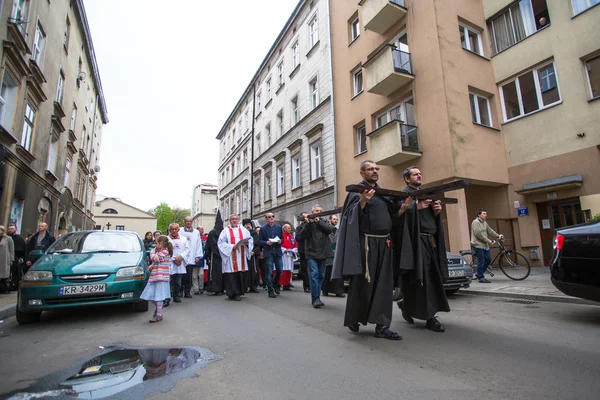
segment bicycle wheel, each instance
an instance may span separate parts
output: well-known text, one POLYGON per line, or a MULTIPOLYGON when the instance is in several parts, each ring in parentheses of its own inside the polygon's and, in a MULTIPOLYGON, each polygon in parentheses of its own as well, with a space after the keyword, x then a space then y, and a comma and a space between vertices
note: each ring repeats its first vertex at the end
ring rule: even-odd
POLYGON ((530 265, 528 260, 521 254, 515 251, 506 251, 500 258, 499 263, 499 267, 504 274, 509 278, 513 280, 522 280, 526 279, 529 275, 531 271, 530 265))

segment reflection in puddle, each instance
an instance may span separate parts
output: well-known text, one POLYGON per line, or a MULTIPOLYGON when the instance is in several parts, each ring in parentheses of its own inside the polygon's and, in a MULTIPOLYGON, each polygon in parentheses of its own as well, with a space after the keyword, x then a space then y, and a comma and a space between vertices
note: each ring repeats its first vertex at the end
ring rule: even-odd
POLYGON ((145 349, 119 349, 94 357, 83 364, 75 374, 65 379, 60 379, 58 387, 53 387, 46 391, 31 393, 17 393, 9 399, 21 400, 41 398, 68 398, 97 399, 109 397, 148 381, 176 373, 195 366, 199 367, 222 358, 208 351, 202 352, 193 348, 147 348, 145 349))

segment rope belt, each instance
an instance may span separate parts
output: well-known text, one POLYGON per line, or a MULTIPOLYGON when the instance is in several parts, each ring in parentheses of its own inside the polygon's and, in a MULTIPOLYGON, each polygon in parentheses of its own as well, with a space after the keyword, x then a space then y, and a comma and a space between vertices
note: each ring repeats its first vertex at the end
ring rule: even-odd
POLYGON ((368 240, 370 237, 377 238, 388 238, 390 234, 382 235, 378 235, 362 233, 365 237, 366 262, 366 266, 365 279, 369 282, 370 282, 369 263, 369 249, 368 240))
POLYGON ((436 246, 435 238, 432 234, 424 233, 420 233, 421 236, 427 236, 431 244, 433 249, 436 249, 437 245, 436 246))

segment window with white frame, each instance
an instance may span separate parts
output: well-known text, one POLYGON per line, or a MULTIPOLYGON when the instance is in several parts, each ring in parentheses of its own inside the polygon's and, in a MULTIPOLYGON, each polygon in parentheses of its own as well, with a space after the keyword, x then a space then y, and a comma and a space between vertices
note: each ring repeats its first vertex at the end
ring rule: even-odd
POLYGON ((511 120, 550 106, 560 102, 561 100, 556 73, 555 71, 554 62, 536 68, 521 75, 514 80, 510 82, 503 84, 500 91, 505 122, 511 120))
POLYGON ((278 78, 279 86, 280 86, 284 85, 285 81, 284 72, 284 65, 283 60, 278 64, 277 69, 278 67, 278 78))
POLYGON ((473 122, 479 124, 491 127, 492 125, 490 105, 488 98, 474 93, 469 93, 470 104, 471 108, 473 122))
POLYGON ((299 118, 298 97, 296 95, 291 101, 291 122, 292 126, 298 123, 299 119, 299 118))
POLYGON ((270 147, 272 143, 271 126, 270 122, 265 126, 266 144, 265 150, 266 150, 270 147))
POLYGON ((51 172, 56 176, 56 168, 58 156, 58 140, 56 135, 51 134, 48 152, 47 170, 51 172))
POLYGON ((590 90, 590 94, 592 99, 600 97, 600 55, 590 59, 585 62, 585 66, 587 73, 588 81, 590 90))
POLYGON ((46 35, 40 22, 38 22, 35 33, 33 45, 31 58, 39 65, 37 66, 42 66, 42 61, 45 48, 46 35))
POLYGON ((235 161, 232 161, 231 166, 230 172, 231 171, 230 181, 234 181, 232 180, 234 179, 236 175, 235 174, 235 161))
POLYGON ((264 177, 265 183, 265 189, 264 200, 267 201, 271 200, 271 193, 272 189, 271 182, 271 171, 267 171, 266 173, 265 171, 265 179, 264 177))
POLYGON ((57 89, 56 97, 56 101, 60 104, 62 104, 63 97, 64 93, 64 84, 65 76, 62 68, 61 66, 59 73, 57 89))
POLYGON ((406 124, 412 126, 416 125, 414 114, 414 103, 412 97, 408 97, 408 98, 390 108, 376 117, 376 129, 394 120, 402 121, 406 124))
POLYGON ((89 111, 90 105, 90 101, 91 95, 90 86, 88 85, 86 93, 85 110, 88 111, 89 111))
POLYGON ((237 141, 238 136, 237 132, 235 128, 233 128, 231 136, 232 136, 233 140, 231 142, 232 147, 234 146, 237 141))
POLYGON ((25 34, 25 32, 27 25, 29 9, 29 0, 13 0, 13 7, 11 15, 12 20, 17 26, 21 33, 25 34))
POLYGON ((226 183, 229 183, 231 180, 230 174, 230 170, 228 166, 226 169, 226 175, 225 173, 226 179, 226 183))
POLYGON ((241 158, 239 155, 236 160, 236 168, 237 166, 236 174, 240 175, 242 167, 241 158))
POLYGON ((359 154, 363 153, 367 151, 366 138, 366 126, 363 124, 355 129, 356 135, 356 143, 357 145, 356 154, 359 154))
POLYGON ((291 163, 292 173, 292 188, 296 188, 300 186, 301 179, 300 168, 300 157, 301 156, 297 155, 292 157, 291 163))
POLYGON ((316 15, 309 21, 308 25, 309 33, 309 47, 311 48, 315 46, 319 39, 318 36, 318 22, 317 15, 316 15))
POLYGON ((247 189, 243 189, 242 196, 242 210, 243 212, 247 211, 247 199, 248 193, 247 189))
POLYGON ((293 68, 295 69, 300 63, 299 46, 298 41, 296 41, 292 46, 292 50, 293 68))
POLYGON ((65 164, 65 168, 63 185, 68 187, 70 173, 71 165, 72 160, 69 158, 68 157, 65 164))
POLYGON ((321 147, 320 142, 316 142, 310 146, 310 154, 311 180, 314 180, 318 178, 322 177, 322 162, 321 147))
POLYGON ((225 173, 223 170, 221 173, 221 185, 224 186, 225 186, 226 182, 225 177, 225 173))
POLYGON ((125 230, 125 226, 123 225, 116 225, 116 226, 115 230, 119 231, 123 231, 125 230))
POLYGON ((472 28, 462 24, 459 24, 459 28, 462 48, 480 55, 483 56, 483 49, 480 32, 472 28))
POLYGON ((30 151, 31 147, 32 136, 34 128, 35 118, 36 112, 28 102, 26 105, 22 132, 21 141, 20 143, 22 147, 28 151, 30 151))
POLYGON ((351 23, 350 25, 351 29, 351 34, 350 36, 352 41, 356 40, 360 35, 360 28, 359 17, 357 16, 351 23))
POLYGON ((362 67, 360 67, 353 71, 353 96, 355 96, 359 94, 363 91, 363 78, 362 67))
POLYGON ((310 99, 311 109, 313 109, 317 107, 319 103, 319 94, 318 81, 317 76, 310 81, 309 86, 310 99))
POLYGON ((12 127, 16 103, 16 98, 18 91, 18 86, 9 73, 5 70, 3 75, 0 96, 0 123, 7 131, 12 131, 12 127))
POLYGON ((257 134, 255 139, 256 143, 256 153, 255 157, 257 157, 262 153, 261 148, 261 133, 257 134))
POLYGON ((260 180, 256 180, 254 184, 254 205, 260 205, 260 196, 261 192, 260 187, 260 180))
POLYGON ((546 0, 520 0, 506 9, 506 10, 492 20, 488 25, 489 30, 492 43, 492 50, 494 54, 498 53, 517 43, 547 26, 551 24, 546 0))
POLYGON ((248 164, 248 153, 247 149, 245 149, 242 154, 242 162, 243 168, 246 168, 248 164))
POLYGON ((244 114, 244 121, 245 131, 248 131, 249 127, 249 112, 247 109, 244 114))
POLYGON ((77 115, 77 107, 75 103, 74 102, 73 106, 70 123, 70 125, 69 129, 74 132, 75 128, 76 121, 77 115))
POLYGON ((272 97, 271 79, 271 77, 266 81, 267 99, 267 103, 272 97))
POLYGON ((241 140, 243 130, 242 127, 242 118, 240 117, 238 121, 238 128, 237 135, 234 134, 234 138, 235 136, 236 143, 240 140, 241 140))
POLYGON ((261 112, 262 110, 262 106, 261 95, 262 95, 261 91, 258 91, 256 97, 256 104, 257 114, 261 112))
POLYGON ((283 109, 279 111, 277 115, 277 136, 279 137, 283 136, 284 132, 284 116, 283 109))
POLYGON ((595 5, 600 4, 600 0, 571 0, 573 15, 576 15, 590 8, 595 5))
POLYGON ((284 166, 282 165, 277 168, 277 194, 278 196, 284 194, 285 190, 284 168, 284 166))
POLYGON ((85 150, 87 146, 86 137, 87 139, 87 130, 84 124, 82 127, 82 134, 81 138, 80 149, 82 149, 85 153, 85 150))

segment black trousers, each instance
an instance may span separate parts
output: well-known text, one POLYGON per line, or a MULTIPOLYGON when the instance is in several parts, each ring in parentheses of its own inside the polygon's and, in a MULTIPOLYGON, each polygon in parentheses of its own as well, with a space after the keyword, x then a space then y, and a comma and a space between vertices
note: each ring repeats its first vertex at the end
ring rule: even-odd
POLYGON ((310 289, 309 277, 308 270, 308 266, 306 258, 304 254, 300 252, 300 268, 299 272, 302 278, 303 282, 303 289, 310 289))
POLYGON ((243 279, 242 272, 237 272, 233 273, 224 273, 223 278, 225 285, 226 294, 229 298, 233 298, 237 296, 241 296, 245 293, 243 279))
POLYGON ((191 265, 186 265, 186 272, 185 277, 183 281, 183 285, 184 293, 189 295, 192 288, 193 272, 193 268, 197 266, 194 264, 189 264, 191 265))
POLYGON ((182 281, 186 274, 174 274, 170 276, 170 280, 171 292, 173 298, 179 298, 181 294, 182 285, 182 281))
POLYGON ((342 279, 331 280, 332 271, 333 265, 327 265, 326 268, 325 278, 323 282, 323 287, 322 291, 324 295, 334 294, 337 295, 343 294, 345 289, 344 284, 344 280, 342 279))

